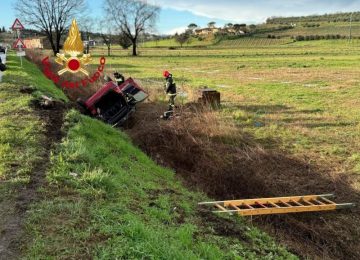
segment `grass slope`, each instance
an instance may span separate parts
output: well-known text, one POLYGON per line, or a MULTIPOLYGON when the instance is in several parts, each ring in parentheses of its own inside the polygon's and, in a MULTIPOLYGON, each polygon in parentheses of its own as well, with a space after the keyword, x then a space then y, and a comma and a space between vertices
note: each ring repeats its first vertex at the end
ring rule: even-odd
POLYGON ((68 134, 52 157, 52 166, 48 175, 49 187, 44 190, 47 199, 34 206, 28 224, 28 229, 34 240, 27 252, 27 258, 50 258, 54 257, 64 259, 86 258, 107 259, 138 259, 142 258, 161 259, 273 259, 291 259, 295 257, 276 245, 268 236, 254 228, 250 228, 238 217, 220 224, 237 231, 238 235, 233 237, 221 236, 225 229, 219 233, 218 227, 200 216, 196 203, 207 199, 203 194, 188 191, 176 180, 173 172, 158 166, 139 150, 133 146, 125 134, 98 121, 82 115, 75 111, 71 111, 67 114, 65 129, 68 134))
POLYGON ((43 94, 48 95, 57 99, 67 100, 66 96, 48 80, 41 73, 36 66, 24 59, 23 62, 23 68, 21 68, 19 58, 13 53, 9 53, 7 59, 7 65, 8 69, 4 75, 3 81, 0 85, 0 111, 1 115, 0 120, 0 179, 9 182, 23 182, 28 180, 31 169, 32 162, 39 158, 42 150, 41 143, 41 134, 44 129, 30 105, 33 98, 29 95, 23 95, 19 93, 20 87, 31 85, 37 89, 33 94, 37 97, 43 94))
POLYGON ((13 53, 8 53, 7 62, 7 69, 4 75, 3 80, 0 84, 0 232, 1 236, 0 243, 0 255, 6 258, 16 258, 20 252, 17 246, 21 244, 24 237, 22 226, 22 220, 29 201, 33 198, 35 191, 29 186, 36 185, 32 182, 34 174, 41 168, 37 166, 38 162, 42 160, 48 149, 44 144, 46 140, 46 126, 31 104, 34 98, 30 95, 20 93, 20 87, 32 85, 37 88, 33 95, 37 97, 43 94, 46 94, 54 98, 67 100, 63 93, 52 84, 52 82, 44 78, 36 66, 25 60, 21 69, 19 58, 13 53))

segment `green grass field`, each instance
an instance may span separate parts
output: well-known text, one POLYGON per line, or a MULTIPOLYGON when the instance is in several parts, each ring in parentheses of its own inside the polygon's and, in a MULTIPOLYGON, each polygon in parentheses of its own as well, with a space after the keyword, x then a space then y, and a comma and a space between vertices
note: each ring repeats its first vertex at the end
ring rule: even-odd
POLYGON ((360 105, 357 98, 360 93, 360 70, 358 66, 360 55, 360 40, 354 40, 350 43, 346 40, 325 40, 321 41, 298 42, 281 45, 252 46, 248 45, 239 45, 235 48, 209 48, 205 50, 189 49, 184 50, 150 49, 140 49, 140 57, 132 58, 127 51, 115 51, 113 57, 108 58, 108 71, 118 70, 129 76, 143 81, 144 86, 149 88, 162 86, 161 72, 166 69, 172 71, 180 89, 184 91, 190 91, 205 86, 217 89, 222 93, 223 107, 222 112, 224 117, 232 117, 240 128, 254 135, 264 146, 276 149, 283 149, 299 156, 309 156, 318 163, 330 161, 330 170, 350 173, 359 173, 360 163, 358 151, 360 147, 359 123, 360 105))
MULTIPOLYGON (((24 257, 30 259, 62 258, 67 259, 90 258, 104 259, 115 258, 134 259, 150 257, 156 259, 287 259, 296 258, 274 242, 272 238, 255 228, 241 218, 221 218, 209 224, 199 213, 196 203, 203 200, 211 200, 202 193, 191 191, 184 187, 172 171, 158 166, 141 151, 133 146, 131 140, 125 134, 102 123, 71 110, 67 112, 63 131, 65 136, 52 152, 46 178, 49 185, 40 189, 44 199, 32 205, 26 217, 26 235, 31 238, 25 246, 24 257), (236 236, 224 236, 224 229, 216 229, 226 222, 226 229, 236 230, 236 236)), ((131 57, 128 50, 113 49, 112 57, 107 58, 107 73, 118 71, 137 80, 148 90, 161 89, 163 85, 162 70, 170 70, 173 74, 180 92, 186 92, 190 102, 197 89, 207 86, 219 90, 222 96, 222 106, 217 115, 234 123, 238 130, 252 137, 254 142, 268 150, 272 150, 297 157, 323 167, 335 177, 344 174, 350 178, 353 190, 359 192, 360 158, 360 87, 360 40, 325 40, 319 41, 261 44, 256 41, 249 44, 210 45, 205 48, 189 48, 169 50, 167 45, 157 48, 140 48, 138 57, 131 57)), ((60 99, 67 100, 63 93, 42 76, 41 72, 32 64, 25 62, 24 69, 20 70, 18 59, 12 54, 9 59, 9 69, 0 85, 1 127, 0 165, 1 173, 0 191, 3 199, 16 191, 8 183, 15 183, 20 186, 28 182, 34 161, 40 160, 44 149, 41 145, 44 135, 44 127, 30 105, 31 100, 45 94, 60 99), (33 96, 19 94, 18 89, 23 85, 33 85, 37 90, 33 96)), ((93 49, 94 64, 100 55, 107 54, 105 49, 93 49)))
POLYGON ((26 205, 27 211, 22 213, 19 222, 24 224, 24 230, 16 229, 9 239, 18 238, 22 252, 17 251, 16 255, 25 259, 140 259, 144 258, 161 259, 254 259, 262 258, 298 259, 284 248, 276 244, 273 239, 255 227, 248 226, 244 219, 227 217, 214 218, 211 213, 200 212, 197 203, 204 200, 210 200, 204 194, 186 189, 171 170, 158 166, 137 148, 133 146, 131 140, 124 133, 90 117, 84 116, 74 110, 68 111, 61 131, 65 136, 50 153, 50 164, 45 158, 51 144, 46 143, 45 123, 30 103, 44 94, 57 99, 67 100, 63 93, 44 77, 35 65, 25 60, 24 67, 20 69, 18 57, 10 53, 7 71, 0 86, 1 125, 0 160, 0 206, 0 231, 5 234, 9 232, 7 225, 15 215, 19 216, 16 206, 19 201, 18 195, 24 190, 30 189, 29 182, 35 174, 34 169, 39 164, 46 168, 46 180, 38 189, 40 196, 30 205, 26 205), (22 85, 32 85, 36 90, 32 95, 18 93, 22 85), (238 236, 227 236, 223 233, 230 229, 238 236))
MULTIPOLYGON (((256 30, 252 32, 252 36, 247 36, 232 40, 217 38, 211 35, 206 37, 200 41, 195 37, 190 38, 188 42, 183 45, 184 48, 195 47, 214 47, 216 46, 222 48, 228 47, 232 48, 243 47, 265 47, 269 45, 273 46, 278 45, 287 44, 294 41, 290 37, 316 35, 320 36, 333 35, 339 35, 348 39, 350 32, 350 22, 320 22, 316 23, 312 22, 308 22, 305 21, 298 23, 292 28, 283 30, 279 30, 279 28, 285 26, 280 24, 261 24, 257 25, 256 30), (267 35, 273 35, 281 39, 269 39, 267 35), (306 26, 306 24, 317 24, 320 26, 310 27, 306 26)), ((149 41, 138 44, 142 48, 158 48, 167 47, 180 48, 180 44, 176 42, 174 38, 169 39, 164 39, 156 41, 149 41)), ((351 35, 358 40, 360 36, 360 22, 352 22, 351 27, 351 35)))
MULTIPOLYGON (((333 23, 323 22, 315 23, 309 22, 309 24, 321 24, 317 27, 308 27, 304 26, 306 20, 302 23, 297 23, 295 27, 291 29, 270 33, 284 37, 294 36, 301 35, 327 35, 327 34, 347 36, 349 35, 350 26, 350 22, 339 22, 333 23)), ((360 22, 352 22, 352 36, 359 37, 360 35, 360 22)), ((259 28, 266 28, 268 29, 280 26, 271 24, 269 25, 260 25, 259 28)))
MULTIPOLYGON (((358 65, 360 57, 360 40, 332 40, 310 41, 260 45, 258 41, 263 39, 254 40, 251 44, 239 44, 233 47, 221 47, 222 43, 204 48, 188 48, 171 50, 167 48, 140 48, 138 57, 130 56, 129 51, 117 49, 108 59, 107 71, 110 73, 116 70, 140 81, 142 85, 152 93, 160 92, 164 83, 161 71, 166 70, 172 71, 180 92, 186 92, 190 102, 198 89, 208 86, 222 92, 222 107, 216 114, 225 121, 234 123, 238 132, 267 151, 289 156, 307 164, 315 175, 309 182, 309 188, 304 190, 308 193, 316 193, 321 189, 330 192, 335 191, 330 187, 324 187, 321 180, 336 180, 347 185, 343 190, 336 190, 336 193, 350 193, 341 199, 357 201, 356 197, 360 189, 360 158, 359 154, 360 134, 359 130, 360 120, 360 104, 358 98, 360 94, 360 70, 358 65)), ((357 231, 354 216, 357 214, 337 213, 329 227, 334 233, 325 239, 333 240, 335 248, 340 242, 329 237, 336 235, 337 220, 357 231)), ((296 190, 298 188, 297 175, 291 177, 291 168, 296 166, 289 163, 288 168, 278 175, 269 173, 275 179, 290 172, 285 181, 296 190)), ((349 245, 354 245, 359 241, 349 232, 343 235, 349 239, 349 245)), ((270 169, 278 164, 275 160, 269 164, 270 169)), ((93 55, 103 54, 101 50, 94 50, 93 55)), ((282 195, 282 190, 276 190, 275 193, 282 195)), ((313 230, 317 234, 321 234, 322 230, 313 230)), ((225 131, 221 136, 232 135, 225 131)), ((306 187, 306 180, 299 178, 306 187)))
MULTIPOLYGON (((179 43, 174 40, 176 39, 172 38, 170 39, 166 39, 155 41, 149 41, 142 43, 140 43, 140 47, 147 48, 152 48, 171 47, 176 47, 180 48, 181 47, 179 43)), ((200 40, 197 38, 191 37, 188 41, 188 42, 183 44, 183 47, 201 47, 211 45, 214 43, 214 37, 210 36, 200 40)))

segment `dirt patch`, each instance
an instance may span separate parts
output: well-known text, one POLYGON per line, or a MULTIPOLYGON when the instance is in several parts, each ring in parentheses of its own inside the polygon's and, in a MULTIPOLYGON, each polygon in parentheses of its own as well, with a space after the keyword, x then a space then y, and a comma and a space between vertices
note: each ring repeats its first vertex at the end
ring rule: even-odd
POLYGON ((3 217, 0 223, 2 227, 0 231, 1 232, 0 245, 0 259, 17 259, 20 257, 23 244, 26 239, 23 225, 26 214, 31 204, 39 200, 41 195, 39 194, 38 189, 46 185, 45 176, 49 162, 49 155, 55 144, 61 141, 62 135, 61 129, 63 122, 63 116, 66 108, 64 104, 58 103, 49 109, 45 110, 40 107, 37 103, 33 103, 34 111, 41 119, 45 124, 45 128, 44 137, 42 145, 44 149, 41 155, 41 159, 34 164, 30 180, 28 184, 14 191, 15 195, 15 200, 1 201, 1 214, 3 217))
MULTIPOLYGON (((127 131, 134 141, 138 145, 157 162, 165 166, 173 168, 188 186, 202 190, 215 200, 300 195, 330 193, 336 193, 338 202, 360 202, 360 193, 352 188, 352 181, 357 181, 347 176, 332 173, 328 168, 313 164, 304 158, 296 158, 283 151, 262 149, 251 136, 244 134, 237 128, 228 127, 216 119, 211 112, 192 107, 188 107, 182 110, 179 118, 172 121, 161 121, 158 117, 166 106, 153 103, 143 103, 138 109, 136 114, 137 120, 132 129, 127 131)), ((293 252, 301 257, 336 259, 360 259, 360 230, 359 207, 349 210, 331 212, 294 214, 270 216, 260 216, 252 218, 252 222, 271 233, 277 240, 286 245, 293 252)), ((227 236, 228 231, 222 233, 227 236)))
POLYGON ((245 242, 249 242, 247 237, 245 236, 246 231, 244 226, 241 226, 236 223, 235 222, 228 219, 220 218, 206 209, 204 208, 199 208, 197 212, 197 213, 200 217, 201 215, 202 221, 201 225, 213 229, 215 234, 221 236, 225 236, 232 237, 236 238, 245 242))

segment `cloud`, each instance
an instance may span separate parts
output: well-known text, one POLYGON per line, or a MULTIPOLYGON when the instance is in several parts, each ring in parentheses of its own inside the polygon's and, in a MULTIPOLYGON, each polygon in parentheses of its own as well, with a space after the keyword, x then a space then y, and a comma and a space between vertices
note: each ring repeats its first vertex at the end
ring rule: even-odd
POLYGON ((185 26, 180 27, 174 28, 166 32, 165 33, 165 34, 170 35, 174 35, 176 33, 180 34, 186 31, 187 27, 185 26))
POLYGON ((263 22, 270 16, 292 16, 318 14, 351 11, 356 11, 360 9, 360 0, 320 0, 316 1, 310 0, 299 0, 295 1, 285 0, 255 0, 251 1, 235 0, 224 0, 220 1, 216 0, 175 0, 171 1, 159 0, 153 0, 155 3, 164 8, 168 8, 183 11, 188 11, 196 15, 216 19, 214 18, 221 19, 228 21, 237 22, 258 23, 263 22))

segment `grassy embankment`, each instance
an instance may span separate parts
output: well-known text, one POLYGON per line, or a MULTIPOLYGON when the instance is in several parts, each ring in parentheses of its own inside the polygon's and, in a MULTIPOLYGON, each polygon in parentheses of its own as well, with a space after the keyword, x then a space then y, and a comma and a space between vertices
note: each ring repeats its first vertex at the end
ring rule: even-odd
POLYGON ((0 201, 0 231, 1 235, 0 244, 0 254, 4 257, 15 257, 19 256, 19 250, 13 245, 20 245, 24 239, 24 235, 22 227, 24 222, 23 217, 30 201, 34 199, 34 190, 31 185, 35 186, 34 177, 39 169, 38 165, 44 163, 44 156, 47 152, 45 131, 46 133, 46 126, 32 104, 32 101, 43 94, 51 96, 57 99, 68 100, 60 90, 55 88, 51 81, 45 79, 37 68, 24 59, 24 67, 21 69, 19 58, 13 53, 9 53, 7 60, 7 70, 0 85, 0 201), (37 89, 34 93, 34 98, 29 95, 20 93, 20 87, 33 85, 37 89))
MULTIPOLYGON (((30 259, 53 258, 139 258, 146 257, 168 259, 191 259, 202 258, 217 259, 226 257, 237 258, 279 257, 288 259, 293 257, 266 235, 255 228, 247 227, 240 218, 219 220, 210 214, 199 214, 196 203, 207 199, 203 194, 188 191, 176 180, 172 171, 159 167, 139 150, 133 146, 126 135, 96 120, 81 115, 75 111, 71 111, 67 114, 63 130, 66 136, 51 156, 51 163, 46 178, 49 185, 41 188, 42 200, 34 204, 26 215, 26 226, 28 241, 25 247, 25 257, 30 259), (233 230, 237 236, 224 236, 228 229, 233 230)), ((3 201, 11 199, 3 194, 11 192, 16 196, 16 191, 9 188, 6 183, 15 183, 21 188, 27 181, 32 173, 32 165, 41 159, 44 130, 40 119, 30 106, 33 96, 18 93, 19 86, 31 84, 39 90, 34 95, 46 94, 59 99, 67 99, 41 73, 35 66, 26 61, 21 71, 18 60, 14 55, 10 55, 4 83, 1 83, 1 112, 4 116, 1 120, 1 154, 2 176, 1 189, 3 201)), ((6 214, 16 214, 14 211, 6 214)))
POLYGON ((24 68, 20 67, 19 58, 14 55, 14 53, 10 53, 7 58, 7 63, 8 69, 5 73, 2 84, 0 82, 0 109, 1 113, 0 124, 0 134, 1 138, 0 147, 0 181, 4 184, 8 183, 20 185, 27 182, 31 173, 32 163, 38 159, 42 149, 42 132, 44 129, 39 117, 35 114, 30 102, 35 98, 45 95, 51 96, 57 99, 67 100, 66 96, 59 89, 55 88, 51 81, 46 79, 38 69, 24 58, 24 68), (37 90, 33 92, 34 98, 29 95, 20 94, 20 86, 33 86, 37 90))
POLYGON ((227 222, 228 228, 232 228, 243 238, 223 236, 216 226, 199 216, 196 203, 206 199, 202 194, 187 191, 174 177, 173 172, 157 166, 138 149, 133 146, 126 135, 100 122, 71 111, 67 116, 65 128, 69 130, 67 136, 59 147, 52 159, 52 167, 48 176, 50 187, 46 193, 47 199, 35 206, 29 221, 29 229, 35 238, 29 252, 29 256, 45 257, 54 256, 67 258, 80 257, 93 257, 102 259, 117 258, 139 258, 148 257, 156 259, 194 259, 198 258, 219 259, 226 257, 235 258, 239 257, 250 258, 276 256, 280 258, 293 257, 274 244, 269 237, 255 229, 245 227, 241 219, 227 222))

